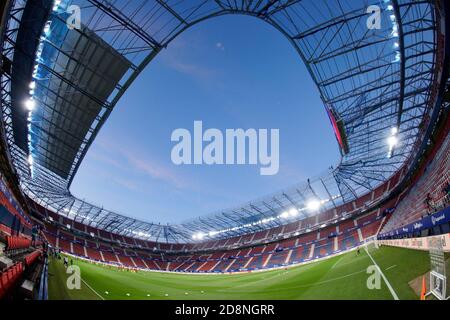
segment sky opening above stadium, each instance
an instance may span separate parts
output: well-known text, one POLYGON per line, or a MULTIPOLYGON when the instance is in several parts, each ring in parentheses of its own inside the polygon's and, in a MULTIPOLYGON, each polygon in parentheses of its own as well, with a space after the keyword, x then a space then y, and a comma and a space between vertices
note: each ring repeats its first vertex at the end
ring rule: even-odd
POLYGON ((129 89, 100 133, 79 170, 71 188, 72 192, 95 203, 106 204, 115 211, 129 213, 138 218, 167 222, 175 222, 235 206, 248 200, 260 197, 320 174, 324 169, 337 164, 341 156, 318 91, 304 65, 287 39, 270 25, 251 17, 239 16, 226 16, 209 20, 193 27, 176 38, 151 64, 129 89), (194 120, 202 120, 205 126, 224 130, 228 128, 280 128, 280 170, 275 176, 260 176, 257 166, 176 166, 171 162, 170 151, 173 145, 169 138, 173 129, 180 128, 192 129, 194 120), (98 176, 95 182, 91 181, 94 173, 98 176))

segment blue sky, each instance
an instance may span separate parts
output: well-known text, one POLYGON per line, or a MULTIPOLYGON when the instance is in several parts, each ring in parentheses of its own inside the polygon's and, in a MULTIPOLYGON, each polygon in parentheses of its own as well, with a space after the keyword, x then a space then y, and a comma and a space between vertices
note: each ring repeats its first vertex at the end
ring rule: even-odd
POLYGON ((319 174, 339 161, 339 151, 328 119, 317 90, 297 53, 284 36, 269 25, 254 18, 239 16, 226 16, 209 20, 191 28, 181 35, 148 66, 123 97, 102 129, 83 162, 70 190, 77 196, 114 211, 152 222, 175 223, 238 205, 242 203, 280 190, 319 174), (258 166, 177 166, 172 163, 170 153, 175 143, 170 140, 172 131, 178 128, 186 128, 192 131, 194 120, 202 120, 204 127, 224 130, 228 128, 280 129, 280 171, 275 176, 260 176, 258 166))

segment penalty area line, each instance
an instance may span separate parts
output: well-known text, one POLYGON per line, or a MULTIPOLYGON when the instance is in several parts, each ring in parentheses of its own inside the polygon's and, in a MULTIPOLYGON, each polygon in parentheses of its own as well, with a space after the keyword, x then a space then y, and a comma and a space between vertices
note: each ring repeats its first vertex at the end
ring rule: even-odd
POLYGON ((365 247, 365 251, 366 251, 369 257, 372 261, 380 273, 380 274, 385 282, 391 294, 395 300, 400 300, 398 296, 391 285, 386 277, 379 266, 375 261, 369 252, 367 248, 368 247, 365 247))

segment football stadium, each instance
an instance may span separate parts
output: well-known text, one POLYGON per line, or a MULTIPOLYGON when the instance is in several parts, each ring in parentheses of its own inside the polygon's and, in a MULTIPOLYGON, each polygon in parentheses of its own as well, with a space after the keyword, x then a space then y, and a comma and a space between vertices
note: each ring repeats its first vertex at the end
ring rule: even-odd
MULTIPOLYGON (((0 180, 0 299, 8 301, 37 300, 448 300, 450 266, 450 2, 446 0, 27 0, 2 0, 0 20, 1 71, 0 180), (326 125, 339 152, 339 161, 312 178, 297 180, 295 175, 288 176, 281 191, 275 184, 269 193, 233 202, 226 208, 219 202, 193 216, 180 212, 176 222, 156 221, 160 218, 149 209, 145 217, 137 219, 133 211, 114 210, 113 197, 98 206, 95 194, 79 196, 73 189, 74 182, 112 118, 119 103, 135 104, 128 95, 135 85, 182 34, 210 20, 238 15, 260 21, 288 41, 319 97, 326 125)), ((302 154, 312 162, 328 158, 305 150, 302 154)), ((150 208, 161 199, 151 196, 137 206, 150 208)), ((245 177, 226 173, 234 182, 238 193, 245 177)), ((246 130, 241 145, 251 144, 252 136, 246 130)), ((92 172, 89 182, 94 185, 101 177, 92 172)), ((288 139, 294 144, 308 136, 293 136, 288 139)), ((279 106, 266 111, 275 119, 279 106)), ((225 53, 224 45, 218 42, 214 49, 225 53)), ((173 85, 171 96, 184 88, 173 85)), ((164 79, 156 66, 151 72, 164 79)), ((200 189, 212 189, 199 180, 200 189)), ((124 132, 134 125, 122 123, 124 132)), ((167 173, 153 170, 156 177, 167 173)), ((198 71, 182 66, 189 72, 198 71)))

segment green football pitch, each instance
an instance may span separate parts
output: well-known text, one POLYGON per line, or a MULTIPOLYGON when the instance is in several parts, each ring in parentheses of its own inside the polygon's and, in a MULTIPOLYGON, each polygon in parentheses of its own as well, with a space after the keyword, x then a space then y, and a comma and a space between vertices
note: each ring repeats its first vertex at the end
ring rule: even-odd
POLYGON ((362 249, 360 255, 353 251, 328 259, 287 269, 241 274, 204 275, 154 272, 137 272, 123 271, 116 268, 96 265, 80 260, 74 259, 73 263, 80 267, 82 281, 80 289, 69 290, 66 284, 69 276, 61 260, 51 259, 49 266, 49 299, 104 299, 111 300, 134 299, 213 299, 260 300, 295 299, 392 299, 396 296, 400 299, 419 299, 408 283, 429 271, 430 262, 428 252, 388 247, 382 247, 377 249, 372 246, 367 251, 362 249), (368 278, 374 274, 370 267, 376 264, 382 271, 379 288, 369 289, 367 283, 376 284, 376 278, 368 278))

